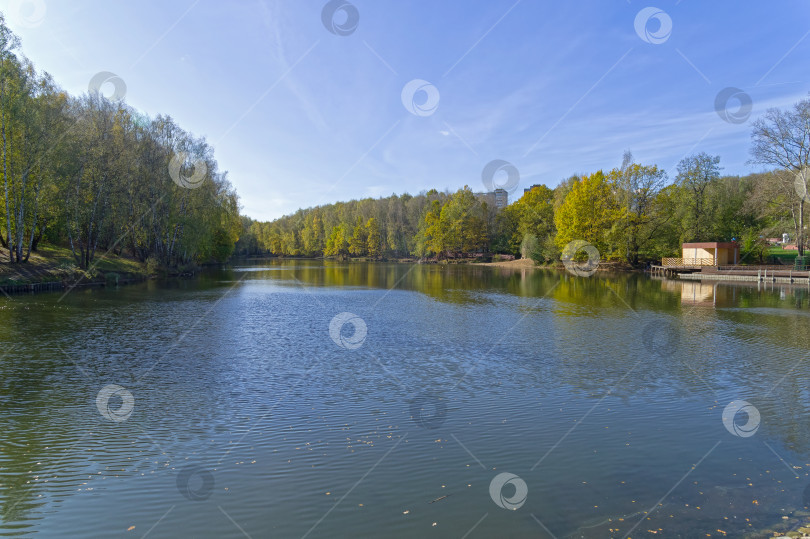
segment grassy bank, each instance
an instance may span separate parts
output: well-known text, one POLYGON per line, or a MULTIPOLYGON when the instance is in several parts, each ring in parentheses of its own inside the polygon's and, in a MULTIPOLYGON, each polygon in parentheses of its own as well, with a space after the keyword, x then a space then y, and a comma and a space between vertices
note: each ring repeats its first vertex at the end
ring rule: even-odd
POLYGON ((779 258, 783 264, 789 265, 793 265, 798 254, 798 250, 786 250, 778 247, 774 247, 769 249, 767 253, 769 257, 779 258))
POLYGON ((74 283, 87 284, 117 283, 145 279, 148 275, 145 265, 133 259, 110 254, 102 258, 100 254, 88 270, 82 270, 76 264, 70 249, 51 246, 41 246, 36 253, 31 253, 28 263, 14 264, 0 261, 0 287, 57 282, 74 285, 74 283))

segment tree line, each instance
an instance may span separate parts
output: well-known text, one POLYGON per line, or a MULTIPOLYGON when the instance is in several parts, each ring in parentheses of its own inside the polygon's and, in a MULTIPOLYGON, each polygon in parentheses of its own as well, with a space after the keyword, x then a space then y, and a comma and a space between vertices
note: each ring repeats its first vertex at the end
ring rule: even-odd
POLYGON ((541 264, 558 261, 566 244, 581 239, 597 247, 602 258, 636 265, 679 254, 683 241, 740 241, 745 260, 762 261, 768 251, 766 239, 789 231, 802 254, 806 243, 807 170, 810 147, 810 99, 804 99, 788 110, 772 109, 753 124, 751 162, 764 165, 772 171, 744 176, 723 176, 720 156, 699 153, 680 160, 674 179, 655 164, 638 164, 627 151, 619 168, 568 177, 555 188, 537 185, 500 211, 466 186, 454 193, 433 190, 413 196, 405 194, 376 199, 368 198, 304 209, 267 223, 242 217, 242 233, 236 249, 239 255, 255 255, 393 258, 410 257, 442 259, 500 254, 530 257, 541 264))
POLYGON ((497 209, 467 186, 455 192, 431 191, 330 204, 302 210, 267 223, 239 215, 239 200, 224 171, 220 171, 210 144, 179 127, 168 115, 150 118, 117 99, 106 97, 97 89, 75 97, 62 90, 47 73, 40 73, 19 50, 20 44, 0 15, 0 148, 3 185, 0 189, 0 256, 12 263, 26 262, 41 242, 69 247, 79 268, 91 268, 98 252, 123 254, 169 267, 229 259, 232 254, 255 255, 442 259, 500 254, 528 257, 545 264, 559 260, 563 247, 576 239, 594 244, 603 258, 638 264, 677 254, 684 241, 742 241, 744 257, 761 260, 766 250, 764 238, 790 231, 802 255, 805 247, 810 155, 810 98, 786 110, 771 109, 752 125, 752 163, 763 165, 771 171, 743 176, 723 176, 719 156, 701 153, 683 158, 673 179, 657 165, 637 163, 628 151, 618 169, 573 175, 555 187, 535 186, 505 208, 497 209))
POLYGON ((3 183, 0 193, 0 241, 10 263, 26 262, 41 242, 69 247, 79 268, 89 269, 99 253, 128 254, 140 261, 151 261, 169 267, 229 259, 240 231, 238 199, 224 172, 219 171, 212 149, 205 140, 183 130, 168 116, 147 117, 121 101, 103 96, 99 89, 74 97, 59 88, 48 73, 38 73, 32 63, 19 51, 20 43, 0 15, 0 143, 3 183))

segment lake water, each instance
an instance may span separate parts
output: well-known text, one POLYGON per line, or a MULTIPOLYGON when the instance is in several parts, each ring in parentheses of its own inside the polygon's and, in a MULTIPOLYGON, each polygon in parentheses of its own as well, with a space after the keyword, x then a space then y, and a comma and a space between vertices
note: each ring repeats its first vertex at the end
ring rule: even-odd
POLYGON ((630 536, 699 537, 739 536, 804 511, 810 461, 808 287, 715 285, 650 279, 641 275, 576 277, 564 272, 483 267, 280 261, 249 263, 192 280, 0 299, 0 535, 111 537, 621 537, 630 536))

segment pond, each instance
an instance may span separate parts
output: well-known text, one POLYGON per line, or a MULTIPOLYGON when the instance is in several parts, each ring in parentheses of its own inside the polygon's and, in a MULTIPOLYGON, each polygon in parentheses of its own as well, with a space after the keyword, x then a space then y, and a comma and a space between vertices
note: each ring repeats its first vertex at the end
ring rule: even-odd
POLYGON ((193 279, 0 299, 0 535, 170 537, 641 537, 656 532, 666 537, 739 536, 806 513, 810 435, 808 368, 810 306, 807 286, 712 284, 653 279, 636 274, 580 276, 549 270, 518 270, 470 265, 408 265, 287 260, 243 263, 193 279))

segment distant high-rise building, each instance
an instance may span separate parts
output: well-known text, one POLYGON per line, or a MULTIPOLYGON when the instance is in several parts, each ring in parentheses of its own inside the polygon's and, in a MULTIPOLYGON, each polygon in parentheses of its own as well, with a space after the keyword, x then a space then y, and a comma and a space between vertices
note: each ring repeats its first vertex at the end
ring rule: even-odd
POLYGON ((541 184, 535 184, 528 188, 524 188, 524 194, 528 192, 532 189, 536 187, 541 187, 541 184))
POLYGON ((494 197, 494 193, 488 192, 473 193, 481 202, 484 202, 491 206, 493 206, 495 202, 494 197))
POLYGON ((494 190, 494 198, 495 206, 499 209, 505 208, 508 204, 508 192, 504 189, 499 188, 494 190))
POLYGON ((502 209, 508 205, 508 193, 505 189, 498 188, 491 192, 485 192, 473 193, 480 200, 487 203, 490 207, 494 207, 498 209, 502 209))

